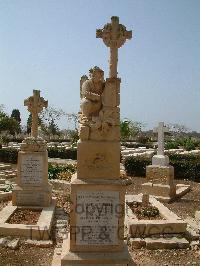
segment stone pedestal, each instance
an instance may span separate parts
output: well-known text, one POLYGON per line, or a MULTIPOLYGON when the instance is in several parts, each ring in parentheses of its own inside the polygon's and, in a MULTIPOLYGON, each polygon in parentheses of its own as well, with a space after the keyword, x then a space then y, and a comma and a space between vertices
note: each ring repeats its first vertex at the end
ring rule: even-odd
POLYGON ((117 142, 93 141, 79 141, 77 147, 78 151, 77 158, 77 174, 78 178, 85 179, 114 179, 119 178, 120 174, 120 143, 116 141, 117 142))
POLYGON ((190 189, 190 185, 179 184, 175 185, 174 182, 174 168, 175 167, 171 166, 150 165, 146 167, 146 176, 147 182, 143 184, 142 183, 143 192, 154 196, 158 199, 164 202, 169 202, 176 199, 181 197, 187 193, 190 189))
POLYGON ((152 158, 152 165, 163 166, 168 166, 169 164, 169 157, 165 155, 154 155, 152 158))
POLYGON ((153 195, 157 197, 164 197, 169 199, 169 200, 175 197, 176 195, 176 187, 173 181, 174 181, 174 168, 171 166, 161 166, 151 165, 146 167, 146 175, 147 183, 144 183, 142 186, 145 192, 151 195, 153 195))
POLYGON ((29 139, 24 140, 21 146, 21 150, 18 154, 18 162, 17 177, 16 181, 17 185, 14 187, 12 195, 12 204, 15 206, 37 206, 46 207, 51 205, 52 196, 51 193, 51 187, 48 182, 48 154, 46 149, 46 145, 44 141, 40 139, 29 138, 29 139))
POLYGON ((63 251, 61 257, 62 257, 61 266, 76 266, 80 265, 91 266, 134 266, 136 265, 131 258, 126 244, 123 245, 123 247, 122 251, 111 251, 111 253, 109 249, 103 252, 76 252, 70 251, 70 239, 66 239, 68 240, 64 240, 63 249, 63 251))
POLYGON ((132 260, 124 241, 125 190, 125 186, 123 186, 120 179, 81 179, 74 175, 71 184, 71 199, 70 228, 70 235, 63 245, 63 252, 60 265, 73 266, 81 264, 82 265, 131 265, 132 260))

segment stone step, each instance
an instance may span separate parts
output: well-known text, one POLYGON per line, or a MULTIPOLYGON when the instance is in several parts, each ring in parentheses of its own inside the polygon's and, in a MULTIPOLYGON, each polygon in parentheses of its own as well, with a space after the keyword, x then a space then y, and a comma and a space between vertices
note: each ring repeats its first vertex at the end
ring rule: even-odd
POLYGON ((146 248, 149 249, 184 249, 189 248, 190 245, 188 241, 184 238, 181 238, 173 237, 169 239, 160 238, 158 239, 146 238, 145 240, 146 244, 146 248))
POLYGON ((5 184, 5 182, 6 180, 1 178, 0 176, 0 184, 5 184))
POLYGON ((6 188, 7 187, 3 184, 0 184, 0 191, 4 191, 6 188))
POLYGON ((43 248, 47 248, 53 246, 53 241, 49 240, 34 240, 28 239, 24 241, 25 245, 34 246, 40 247, 43 248))
POLYGON ((3 180, 6 176, 6 174, 1 172, 0 173, 0 178, 3 178, 3 180))
POLYGON ((178 237, 169 237, 169 236, 166 238, 162 237, 158 238, 159 237, 155 238, 131 238, 129 241, 129 246, 130 244, 131 248, 138 249, 144 248, 151 249, 185 249, 189 247, 190 245, 190 243, 183 237, 182 236, 178 237))
POLYGON ((188 240, 192 241, 199 240, 200 238, 200 234, 199 234, 194 230, 190 227, 188 225, 185 235, 187 239, 188 240))
POLYGON ((195 214, 195 219, 199 224, 200 222, 200 211, 196 211, 195 214))
POLYGON ((12 169, 12 166, 8 164, 0 164, 0 170, 5 170, 12 169))
POLYGON ((200 227, 196 220, 195 219, 191 217, 187 217, 185 220, 185 223, 186 221, 189 225, 191 229, 192 228, 198 235, 200 232, 200 227))

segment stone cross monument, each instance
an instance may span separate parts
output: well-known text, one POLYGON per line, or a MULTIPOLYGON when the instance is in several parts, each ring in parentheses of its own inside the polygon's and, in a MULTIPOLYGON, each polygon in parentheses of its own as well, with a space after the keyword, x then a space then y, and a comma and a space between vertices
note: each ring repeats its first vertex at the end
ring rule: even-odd
POLYGON ((164 122, 159 122, 158 127, 154 128, 154 132, 159 134, 158 135, 158 147, 157 154, 152 157, 152 165, 148 165, 146 168, 146 176, 147 182, 142 185, 144 193, 153 195, 157 197, 159 199, 163 201, 169 201, 176 197, 176 188, 174 182, 174 167, 169 165, 169 157, 166 155, 164 155, 164 133, 169 132, 169 128, 165 126, 164 127, 164 122))
POLYGON ((159 122, 158 127, 154 128, 154 132, 157 133, 158 133, 158 144, 157 155, 153 156, 152 161, 152 165, 168 166, 169 164, 169 160, 168 156, 165 156, 164 153, 164 133, 169 132, 169 128, 165 126, 164 127, 164 122, 159 122))
POLYGON ((159 122, 158 127, 154 128, 154 133, 158 133, 158 146, 157 155, 164 155, 164 133, 165 133, 169 132, 169 128, 165 126, 164 127, 164 122, 159 122))
POLYGON ((117 78, 117 73, 118 53, 118 49, 125 43, 127 39, 131 39, 132 37, 132 31, 126 31, 126 28, 121 24, 119 24, 119 18, 115 16, 111 17, 111 23, 106 24, 103 29, 98 29, 96 32, 96 37, 98 38, 102 38, 104 43, 107 47, 110 47, 110 67, 109 78, 117 78))
POLYGON ((16 182, 17 184, 13 190, 12 197, 12 201, 13 205, 18 206, 37 206, 46 207, 51 205, 52 198, 51 191, 51 187, 48 181, 48 154, 47 150, 46 143, 43 139, 38 137, 38 115, 42 110, 42 109, 47 107, 49 101, 45 101, 40 95, 40 91, 34 89, 33 95, 24 101, 24 105, 28 107, 28 111, 32 114, 32 118, 31 137, 26 138, 22 143, 18 155, 17 177, 16 182))
POLYGON ((43 109, 48 107, 48 101, 45 101, 43 97, 40 97, 40 91, 38 90, 33 90, 33 96, 31 96, 25 100, 24 101, 24 106, 26 106, 28 107, 28 111, 32 114, 32 122, 31 131, 31 135, 33 138, 37 138, 38 136, 38 115, 43 109))
POLYGON ((89 70, 89 78, 85 74, 81 79, 80 83, 81 89, 80 93, 81 99, 79 117, 79 136, 77 160, 77 173, 73 178, 71 182, 71 198, 72 202, 70 216, 70 237, 63 246, 63 253, 61 262, 62 266, 67 265, 96 265, 111 264, 130 265, 131 258, 128 252, 127 246, 124 243, 124 228, 125 186, 123 186, 120 177, 120 112, 119 108, 120 100, 120 80, 117 76, 118 49, 124 44, 126 40, 131 38, 133 32, 125 30, 127 28, 119 23, 119 17, 112 17, 111 22, 105 25, 102 30, 97 30, 96 35, 98 38, 102 38, 106 46, 110 47, 110 70, 109 77, 104 81, 104 71, 96 66, 89 70), (80 207, 82 211, 79 212, 80 207))
POLYGON ((158 127, 154 129, 154 133, 158 133, 158 147, 157 154, 153 156, 152 161, 152 165, 146 166, 146 176, 147 182, 142 185, 144 194, 150 194, 158 198, 160 201, 169 202, 176 199, 176 198, 181 197, 185 194, 190 190, 190 186, 185 185, 181 184, 174 185, 174 167, 169 164, 169 157, 164 154, 164 133, 169 132, 169 127, 164 126, 164 122, 159 122, 158 127))

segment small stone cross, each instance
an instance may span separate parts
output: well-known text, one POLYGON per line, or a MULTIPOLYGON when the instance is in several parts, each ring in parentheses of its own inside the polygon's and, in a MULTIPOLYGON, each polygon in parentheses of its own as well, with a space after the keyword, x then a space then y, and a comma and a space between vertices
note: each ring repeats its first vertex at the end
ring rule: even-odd
POLYGON ((110 66, 109 77, 112 78, 116 78, 117 76, 117 71, 118 53, 118 49, 125 43, 127 39, 131 39, 132 37, 132 31, 127 31, 125 26, 121 24, 119 24, 119 17, 114 16, 112 17, 111 18, 111 23, 106 24, 103 29, 97 29, 96 32, 96 37, 98 38, 102 38, 104 43, 107 47, 110 47, 110 66))
POLYGON ((158 133, 158 146, 157 155, 164 155, 164 133, 169 132, 169 128, 165 126, 164 127, 164 122, 159 122, 158 127, 156 128, 154 128, 154 132, 157 133, 158 133))
POLYGON ((40 97, 40 91, 38 90, 33 90, 33 96, 31 96, 28 98, 24 100, 24 106, 26 106, 28 107, 28 111, 32 114, 32 118, 31 135, 32 137, 37 138, 38 136, 38 114, 44 109, 42 108, 47 108, 48 104, 48 101, 45 101, 43 97, 40 97))

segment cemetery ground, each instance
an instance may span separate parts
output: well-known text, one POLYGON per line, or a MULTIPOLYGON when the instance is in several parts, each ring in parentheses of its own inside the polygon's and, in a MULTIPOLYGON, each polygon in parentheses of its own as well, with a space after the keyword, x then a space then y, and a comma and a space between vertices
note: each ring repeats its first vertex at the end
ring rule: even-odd
MULTIPOLYGON (((58 229, 56 226, 56 222, 59 217, 58 215, 64 215, 66 220, 68 220, 68 216, 70 201, 69 189, 66 189, 53 190, 53 196, 57 197, 57 205, 56 214, 54 220, 54 225, 52 231, 52 241, 44 242, 38 246, 35 245, 20 238, 20 242, 16 241, 12 242, 12 237, 8 242, 8 247, 4 247, 0 241, 0 266, 10 265, 14 266, 23 265, 40 265, 49 266, 51 265, 55 248, 61 246, 62 238, 62 231, 58 233, 58 229)), ((129 249, 136 265, 200 265, 200 249, 198 245, 185 249, 161 249, 151 250, 143 248, 141 249, 136 249, 129 244, 129 249)), ((169 204, 164 202, 165 207, 166 206, 176 214, 183 219, 188 219, 194 217, 195 211, 199 209, 200 196, 200 184, 192 181, 181 181, 183 183, 191 185, 191 191, 185 195, 185 196, 178 200, 169 204)), ((127 185, 127 194, 137 194, 141 193, 141 186, 146 179, 142 177, 128 177, 131 184, 127 185)), ((8 201, 0 202, 0 210, 10 202, 8 201)), ((66 226, 63 230, 68 230, 68 221, 66 226)), ((180 183, 181 180, 175 180, 176 183, 180 183)))

